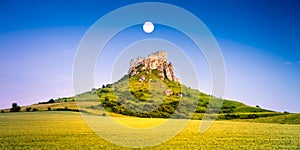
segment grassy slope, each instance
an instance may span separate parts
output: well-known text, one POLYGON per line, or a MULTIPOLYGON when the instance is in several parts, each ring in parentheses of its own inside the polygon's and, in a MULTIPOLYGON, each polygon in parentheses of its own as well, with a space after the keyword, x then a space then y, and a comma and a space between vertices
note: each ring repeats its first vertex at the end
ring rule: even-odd
MULTIPOLYGON (((254 122, 267 123, 289 124, 300 124, 300 114, 282 114, 284 113, 279 114, 275 112, 270 112, 268 117, 261 117, 253 119, 232 119, 232 121, 254 122)), ((66 107, 73 109, 77 109, 76 104, 75 102, 60 102, 62 103, 44 104, 36 104, 28 106, 23 106, 21 111, 25 111, 27 107, 36 108, 38 108, 38 111, 47 111, 48 107, 49 107, 53 110, 54 110, 58 108, 63 109, 66 107)), ((103 112, 100 112, 94 109, 88 108, 82 108, 87 112, 93 114, 99 115, 103 115, 103 112)), ((124 117, 126 118, 130 116, 128 116, 111 112, 104 112, 108 115, 114 117, 124 117)), ((198 120, 202 118, 204 114, 202 113, 195 113, 193 119, 194 119, 198 120)), ((88 106, 94 105, 94 102, 81 102, 84 103, 88 106)), ((10 110, 6 109, 5 114, 10 110)), ((53 111, 51 112, 55 113, 58 111, 53 111)), ((265 114, 267 113, 263 112, 260 114, 265 114)), ((218 116, 222 116, 225 114, 221 114, 218 116)), ((242 113, 235 113, 238 114, 244 114, 242 113)), ((259 113, 255 113, 255 114, 259 114, 259 113)))
MULTIPOLYGON (((202 119, 205 112, 210 99, 215 99, 223 102, 218 119, 233 119, 242 118, 242 119, 263 117, 279 115, 282 115, 283 113, 276 112, 256 107, 249 106, 242 103, 236 101, 228 100, 217 98, 211 96, 193 89, 188 88, 184 85, 172 81, 166 80, 160 80, 157 74, 159 73, 156 69, 150 73, 146 71, 142 71, 137 75, 128 79, 128 75, 124 77, 110 87, 110 86, 103 89, 98 89, 97 92, 99 96, 101 101, 105 103, 109 103, 113 102, 116 103, 120 102, 120 98, 126 104, 126 108, 135 109, 138 111, 144 111, 137 108, 144 108, 143 106, 148 105, 158 108, 159 112, 155 112, 156 114, 167 113, 171 114, 175 112, 177 106, 179 106, 175 104, 183 100, 187 101, 190 103, 194 104, 199 103, 196 107, 195 113, 192 119, 202 119), (168 89, 170 89, 175 93, 172 95, 166 97, 164 92, 168 89), (142 82, 138 80, 142 77, 140 76, 145 76, 146 80, 142 82), (157 106, 152 103, 158 103, 162 106, 157 106), (182 98, 178 95, 181 93, 184 94, 182 98), (123 92, 125 91, 130 91, 130 93, 123 92), (145 105, 142 104, 146 103, 145 105)), ((107 110, 112 112, 121 113, 128 115, 127 112, 124 113, 124 108, 120 108, 117 104, 110 104, 109 107, 112 105, 117 108, 113 110, 107 107, 106 106, 107 110)), ((147 115, 133 114, 135 116, 143 117, 147 117, 147 115)), ((163 115, 158 117, 164 117, 163 115)))
MULTIPOLYGON (((27 107, 36 108, 40 111, 45 111, 49 109, 54 110, 60 110, 79 111, 76 102, 80 104, 80 110, 94 114, 103 115, 105 112, 112 116, 130 116, 164 118, 169 118, 171 114, 178 113, 177 106, 180 101, 185 101, 188 105, 180 110, 180 113, 185 115, 177 116, 180 118, 190 115, 183 112, 188 111, 194 111, 189 108, 198 103, 195 107, 195 112, 192 117, 194 119, 201 120, 206 110, 208 104, 211 98, 224 101, 217 119, 222 120, 226 120, 230 119, 246 121, 277 123, 298 124, 300 121, 299 115, 293 114, 287 115, 283 113, 276 112, 256 107, 249 106, 239 102, 235 101, 216 98, 172 81, 166 80, 161 80, 158 76, 159 71, 155 70, 150 73, 145 71, 141 72, 137 75, 131 78, 125 76, 117 82, 104 88, 97 89, 75 96, 77 97, 62 98, 55 100, 55 103, 45 104, 37 104, 22 107, 21 111, 26 111, 27 107), (175 93, 167 97, 164 92, 168 89, 170 89, 175 93), (102 103, 105 107, 107 112, 99 111, 99 104, 102 103), (145 82, 140 82, 139 80, 141 76, 145 76, 146 78, 145 82), (178 96, 181 93, 183 97, 178 96), (136 113, 133 111, 140 112, 142 113, 136 113)), ((7 113, 9 110, 5 110, 7 113)))
POLYGON ((299 126, 300 122, 300 114, 284 114, 282 115, 278 115, 267 117, 262 117, 254 119, 242 119, 232 120, 235 121, 241 121, 252 122, 267 123, 271 123, 288 124, 298 124, 299 126))
MULTIPOLYGON (((99 137, 85 124, 78 112, 58 112, 53 111, 49 112, 38 112, 16 113, 8 113, 0 114, 0 149, 6 150, 7 149, 128 149, 110 143, 99 137)), ((201 121, 197 120, 193 120, 178 134, 173 138, 168 141, 161 144, 147 149, 300 149, 299 143, 300 125, 273 124, 269 124, 242 122, 216 121, 208 131, 202 134, 198 133, 199 126, 201 121)), ((149 127, 149 124, 154 125, 166 119, 136 118, 114 118, 123 124, 134 127, 149 127)), ((154 133, 150 135, 153 138, 159 138, 160 133, 154 133)), ((105 129, 105 130, 115 132, 115 127, 105 129)), ((106 117, 101 117, 105 120, 106 117)))

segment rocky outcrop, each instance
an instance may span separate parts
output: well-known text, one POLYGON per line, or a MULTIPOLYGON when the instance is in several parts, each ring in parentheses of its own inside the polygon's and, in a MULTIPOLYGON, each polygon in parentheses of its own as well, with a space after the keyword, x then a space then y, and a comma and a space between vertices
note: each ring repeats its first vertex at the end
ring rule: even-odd
POLYGON ((165 95, 168 96, 172 95, 173 93, 174 92, 170 89, 168 89, 165 91, 165 95))
POLYGON ((156 69, 160 71, 159 75, 163 81, 166 78, 172 81, 179 82, 179 80, 180 79, 176 78, 172 64, 168 62, 167 57, 167 52, 165 51, 158 51, 149 55, 145 58, 141 57, 137 57, 136 61, 132 59, 130 63, 130 67, 128 72, 130 76, 131 77, 137 74, 141 71, 150 70, 148 71, 154 70, 156 69))

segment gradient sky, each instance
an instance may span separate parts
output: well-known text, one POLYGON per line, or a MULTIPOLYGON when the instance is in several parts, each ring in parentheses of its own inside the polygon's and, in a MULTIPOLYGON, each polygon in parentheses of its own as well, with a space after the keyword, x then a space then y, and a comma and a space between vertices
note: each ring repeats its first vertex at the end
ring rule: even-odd
MULTIPOLYGON (((250 105, 259 105, 264 108, 280 111, 300 112, 300 99, 298 95, 300 91, 300 9, 300 2, 289 0, 284 1, 280 0, 235 0, 223 1, 219 0, 203 1, 164 0, 158 2, 165 2, 179 6, 191 12, 197 16, 205 23, 215 37, 222 51, 226 67, 226 89, 225 98, 234 99, 250 105)), ((133 0, 129 2, 117 0, 91 1, 78 2, 74 1, 46 1, 30 0, 26 1, 2 0, 0 6, 0 108, 9 108, 12 102, 16 102, 20 105, 25 105, 60 97, 73 95, 72 78, 72 68, 77 46, 84 34, 94 22, 107 13, 122 6, 143 1, 133 0)), ((210 79, 205 66, 197 68, 201 84, 199 89, 210 94, 210 79)), ((100 76, 99 85, 110 82, 109 76, 100 76)), ((165 32, 176 33, 170 29, 164 29, 165 32)), ((161 31, 159 27, 155 32, 161 31)))

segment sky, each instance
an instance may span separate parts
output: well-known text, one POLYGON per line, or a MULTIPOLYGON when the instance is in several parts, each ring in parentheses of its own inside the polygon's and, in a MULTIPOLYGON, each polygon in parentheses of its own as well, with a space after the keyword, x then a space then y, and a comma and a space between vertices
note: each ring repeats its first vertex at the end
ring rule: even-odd
MULTIPOLYGON (((300 112, 300 100, 298 96, 300 85, 300 48, 299 44, 300 38, 300 2, 293 0, 282 1, 278 0, 233 0, 223 1, 219 0, 203 1, 164 0, 156 1, 176 5, 191 12, 206 24, 221 48, 226 68, 226 85, 225 98, 232 99, 251 105, 279 111, 300 112)), ((126 5, 144 1, 133 0, 129 2, 116 0, 91 1, 47 1, 29 0, 25 1, 11 0, 1 0, 0 6, 0 108, 9 108, 12 102, 16 102, 20 105, 28 105, 53 98, 64 97, 73 95, 72 73, 73 63, 77 48, 84 35, 93 24, 104 15, 118 8, 126 5)), ((113 63, 128 43, 136 40, 157 37, 171 41, 181 47, 186 55, 193 61, 197 61, 195 67, 199 80, 199 90, 210 93, 212 88, 209 70, 204 58, 199 54, 194 55, 192 43, 178 31, 171 28, 157 25, 152 35, 141 32, 141 27, 134 26, 123 31, 113 39, 112 44, 108 45, 98 61, 95 76, 96 86, 111 82, 111 75, 104 75, 103 71, 111 72, 113 68, 113 63), (124 41, 117 39, 123 36, 134 35, 129 37, 124 41), (178 39, 187 41, 181 45, 178 39), (123 43, 117 46, 113 41, 123 43), (192 58, 199 55, 198 59, 192 58)), ((169 59, 176 64, 176 57, 169 59)))

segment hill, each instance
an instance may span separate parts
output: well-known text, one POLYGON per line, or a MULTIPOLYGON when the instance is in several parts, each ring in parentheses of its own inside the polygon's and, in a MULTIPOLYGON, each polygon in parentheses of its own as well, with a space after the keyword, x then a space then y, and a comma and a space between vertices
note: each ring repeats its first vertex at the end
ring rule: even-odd
MULTIPOLYGON (((236 120, 243 119, 243 121, 257 120, 259 122, 290 123, 300 123, 297 121, 289 121, 292 119, 282 119, 278 122, 275 117, 281 118, 288 116, 284 113, 281 113, 261 108, 258 106, 255 107, 246 105, 240 102, 236 101, 217 98, 194 89, 192 89, 180 83, 180 79, 176 78, 172 64, 167 61, 167 53, 163 51, 158 52, 154 53, 145 58, 139 57, 135 61, 131 60, 128 74, 123 76, 120 80, 112 84, 103 85, 102 88, 95 89, 72 97, 62 98, 28 106, 21 107, 21 111, 79 111, 92 114, 102 115, 104 116, 108 114, 114 116, 130 116, 148 118, 190 118, 200 120, 203 118, 205 112, 210 111, 215 111, 214 106, 210 107, 213 110, 207 110, 211 98, 218 101, 223 101, 223 104, 219 112, 217 119, 220 120, 236 120), (103 107, 105 111, 101 110, 103 107)), ((8 109, 3 112, 9 111, 8 109)))

